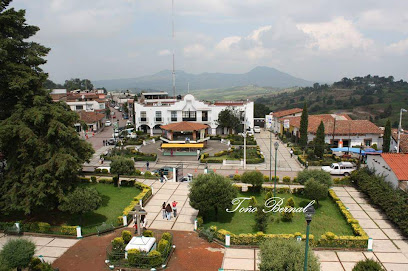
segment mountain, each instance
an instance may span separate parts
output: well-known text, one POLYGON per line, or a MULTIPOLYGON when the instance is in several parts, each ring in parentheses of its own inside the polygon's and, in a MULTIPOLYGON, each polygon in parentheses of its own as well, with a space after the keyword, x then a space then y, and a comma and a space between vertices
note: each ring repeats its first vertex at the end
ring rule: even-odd
MULTIPOLYGON (((181 92, 186 92, 188 83, 190 83, 190 88, 195 90, 204 89, 227 88, 238 86, 243 86, 254 85, 267 87, 284 88, 298 86, 310 86, 314 83, 290 75, 270 67, 257 67, 246 73, 240 74, 214 73, 191 74, 183 71, 176 71, 176 88, 181 92)), ((172 87, 172 74, 170 70, 165 70, 155 74, 136 78, 120 79, 92 81, 96 87, 104 87, 109 90, 135 89, 139 90, 144 89, 154 89, 158 90, 171 91, 172 87)))

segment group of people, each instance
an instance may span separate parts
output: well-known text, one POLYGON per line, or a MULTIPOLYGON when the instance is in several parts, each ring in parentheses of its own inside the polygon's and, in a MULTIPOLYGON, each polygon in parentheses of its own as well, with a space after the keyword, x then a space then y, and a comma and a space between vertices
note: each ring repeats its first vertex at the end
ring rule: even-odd
POLYGON ((170 206, 170 204, 169 202, 166 206, 166 202, 163 202, 162 208, 163 218, 164 219, 170 220, 171 219, 171 215, 173 212, 173 216, 176 217, 177 215, 177 206, 178 202, 175 201, 174 200, 170 206))

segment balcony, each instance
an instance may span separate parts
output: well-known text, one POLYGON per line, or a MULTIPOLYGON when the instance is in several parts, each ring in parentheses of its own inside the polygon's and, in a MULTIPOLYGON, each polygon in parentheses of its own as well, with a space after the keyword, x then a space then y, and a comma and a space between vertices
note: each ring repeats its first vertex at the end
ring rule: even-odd
POLYGON ((155 120, 155 122, 163 122, 163 118, 159 117, 156 117, 155 120))
POLYGON ((171 121, 173 122, 177 122, 178 121, 177 117, 171 117, 171 121))
POLYGON ((144 117, 140 117, 139 120, 140 123, 147 123, 148 122, 148 118, 144 117))
POLYGON ((197 118, 196 117, 192 118, 190 117, 188 118, 182 118, 183 121, 196 121, 197 118))

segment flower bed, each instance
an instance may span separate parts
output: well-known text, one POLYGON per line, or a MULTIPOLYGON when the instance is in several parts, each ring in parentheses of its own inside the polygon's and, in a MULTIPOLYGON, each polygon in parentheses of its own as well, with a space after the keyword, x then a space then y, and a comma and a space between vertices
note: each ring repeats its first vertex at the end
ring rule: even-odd
MULTIPOLYGON (((203 163, 223 163, 223 160, 239 160, 243 159, 244 155, 243 154, 243 149, 238 149, 234 147, 233 147, 229 150, 225 150, 214 154, 214 156, 210 156, 208 155, 210 154, 206 153, 201 154, 200 158, 200 162, 203 163)), ((263 163, 265 159, 264 158, 263 154, 261 154, 259 145, 255 147, 248 147, 247 150, 247 156, 246 163, 249 164, 254 164, 263 163)))

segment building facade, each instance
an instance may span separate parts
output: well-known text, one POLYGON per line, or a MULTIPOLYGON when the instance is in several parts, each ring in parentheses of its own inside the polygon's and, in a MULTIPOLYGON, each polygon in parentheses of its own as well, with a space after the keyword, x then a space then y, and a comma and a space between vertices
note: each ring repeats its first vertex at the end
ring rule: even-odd
POLYGON ((221 128, 217 123, 219 113, 223 110, 230 107, 238 111, 243 126, 247 128, 253 128, 254 124, 254 103, 251 101, 237 101, 215 102, 211 103, 197 100, 193 95, 188 94, 183 97, 179 96, 176 98, 169 97, 167 92, 152 92, 148 93, 143 93, 138 101, 134 103, 135 117, 135 125, 136 129, 152 134, 161 134, 160 126, 184 121, 200 123, 208 125, 207 133, 211 135, 222 134, 227 134, 226 128, 221 128))

